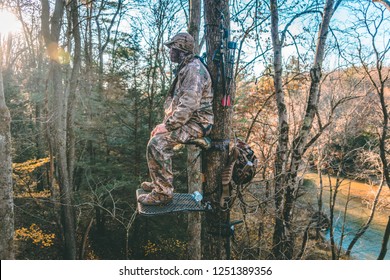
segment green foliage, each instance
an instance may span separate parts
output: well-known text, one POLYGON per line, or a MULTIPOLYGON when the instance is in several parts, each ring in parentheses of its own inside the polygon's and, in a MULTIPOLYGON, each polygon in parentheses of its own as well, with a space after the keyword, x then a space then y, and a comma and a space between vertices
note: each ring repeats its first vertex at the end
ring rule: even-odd
POLYGON ((22 92, 20 85, 17 80, 17 77, 12 73, 11 69, 8 69, 3 72, 4 86, 6 101, 10 111, 12 120, 11 125, 11 130, 13 149, 13 161, 22 162, 34 157, 37 151, 35 143, 36 142, 35 135, 36 124, 34 121, 35 104, 30 99, 30 94, 22 92))

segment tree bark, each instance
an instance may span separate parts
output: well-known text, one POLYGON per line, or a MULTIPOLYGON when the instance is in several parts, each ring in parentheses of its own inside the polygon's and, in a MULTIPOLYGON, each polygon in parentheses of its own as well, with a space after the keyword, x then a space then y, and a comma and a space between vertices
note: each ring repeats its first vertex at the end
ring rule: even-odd
POLYGON ((69 182, 73 185, 74 181, 73 179, 75 156, 75 143, 74 120, 74 116, 76 96, 76 92, 78 88, 78 81, 80 73, 81 63, 81 40, 79 22, 79 15, 77 1, 72 1, 70 6, 71 12, 71 33, 73 34, 74 42, 74 53, 73 66, 69 83, 68 87, 69 91, 66 95, 68 96, 67 113, 67 165, 69 177, 69 182))
MULTIPOLYGON (((322 71, 322 65, 325 53, 325 46, 329 28, 330 21, 334 12, 334 0, 327 0, 325 4, 323 15, 318 34, 316 50, 314 62, 310 72, 311 80, 310 90, 304 119, 298 133, 298 137, 293 140, 290 166, 287 170, 288 161, 287 157, 288 141, 288 135, 287 110, 283 99, 281 55, 281 41, 279 37, 278 24, 278 5, 277 0, 271 0, 271 28, 272 40, 274 48, 274 59, 275 77, 274 83, 278 108, 279 124, 278 128, 279 134, 278 146, 275 163, 275 196, 276 216, 274 233, 273 238, 273 254, 276 259, 291 259, 293 255, 294 239, 291 233, 292 210, 295 198, 295 191, 297 187, 298 170, 302 162, 302 157, 305 151, 306 144, 308 141, 308 136, 312 126, 319 99, 319 87, 322 71)), ((336 4, 336 8, 340 1, 336 4)))
MULTIPOLYGON (((188 192, 191 193, 198 191, 202 192, 201 159, 201 150, 193 145, 187 145, 187 165, 188 187, 188 192)), ((197 260, 201 259, 201 212, 188 213, 188 225, 187 229, 188 235, 188 255, 189 259, 197 260)), ((195 39, 195 53, 199 53, 199 36, 201 9, 201 0, 190 0, 190 19, 188 31, 195 39)))
POLYGON ((387 251, 387 245, 389 240, 390 232, 390 216, 389 216, 387 224, 384 235, 382 242, 381 249, 380 253, 378 257, 378 260, 383 260, 386 255, 387 251))
POLYGON ((3 83, 2 68, 2 52, 0 48, 0 221, 0 259, 4 260, 9 259, 14 259, 14 245, 13 241, 14 237, 14 216, 13 199, 12 176, 11 140, 10 128, 11 118, 10 113, 6 105, 3 83))
MULTIPOLYGON (((194 191, 198 191, 202 193, 201 158, 199 154, 203 152, 198 148, 189 144, 187 147, 187 165, 188 187, 188 192, 193 193, 194 191)), ((199 212, 188 213, 188 225, 187 229, 188 237, 188 258, 190 259, 197 260, 201 259, 201 213, 199 212)))
POLYGON ((52 129, 52 133, 54 141, 55 158, 57 163, 59 177, 58 181, 60 188, 60 196, 62 223, 64 231, 65 247, 65 258, 70 259, 76 259, 76 243, 75 220, 75 213, 72 205, 73 191, 68 170, 67 149, 67 113, 68 105, 66 91, 64 92, 62 76, 62 67, 58 55, 59 45, 59 40, 65 4, 63 0, 56 0, 53 14, 50 18, 50 3, 46 0, 42 0, 42 31, 44 36, 45 42, 50 58, 50 69, 48 74, 49 92, 53 99, 51 111, 50 113, 53 118, 52 129))
MULTIPOLYGON (((226 223, 228 220, 228 212, 220 209, 219 202, 222 190, 222 172, 228 159, 228 147, 221 143, 222 149, 211 149, 205 152, 204 166, 206 182, 204 188, 204 199, 209 202, 213 210, 205 212, 205 219, 202 224, 202 259, 226 259, 229 241, 226 235, 229 229, 226 223)), ((223 95, 221 83, 223 83, 217 79, 219 70, 216 63, 212 59, 214 52, 220 48, 221 33, 219 27, 220 26, 221 12, 223 12, 225 19, 225 26, 229 26, 229 17, 228 0, 204 0, 204 13, 206 32, 207 64, 214 83, 214 101, 213 105, 214 117, 214 124, 211 136, 214 142, 221 141, 229 139, 232 115, 232 109, 223 107, 221 103, 223 95)))
POLYGON ((278 9, 279 9, 277 0, 270 0, 271 18, 271 32, 273 48, 274 52, 273 53, 274 59, 273 63, 274 69, 274 89, 276 94, 276 98, 278 113, 278 131, 279 135, 275 161, 275 183, 274 187, 275 197, 275 210, 276 208, 275 222, 273 238, 273 257, 277 259, 283 259, 285 252, 284 248, 288 238, 283 218, 283 208, 282 204, 286 182, 287 148, 288 150, 289 134, 289 128, 287 110, 284 97, 282 82, 282 48, 279 33, 279 18, 278 9))
POLYGON ((195 46, 194 50, 195 54, 199 54, 200 49, 199 48, 199 35, 200 31, 201 15, 201 0, 190 0, 189 8, 190 10, 190 20, 188 29, 188 33, 192 35, 194 37, 195 41, 195 46))

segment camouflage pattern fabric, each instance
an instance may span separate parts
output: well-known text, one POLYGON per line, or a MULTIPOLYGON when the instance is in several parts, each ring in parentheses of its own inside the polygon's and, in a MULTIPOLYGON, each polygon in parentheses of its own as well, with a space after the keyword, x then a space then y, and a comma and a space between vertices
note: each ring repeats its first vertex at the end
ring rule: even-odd
POLYGON ((213 100, 210 75, 204 65, 196 58, 192 55, 188 55, 179 68, 178 73, 170 93, 165 103, 165 113, 164 124, 169 133, 158 134, 150 139, 147 148, 147 158, 149 170, 152 182, 155 186, 154 191, 161 194, 172 196, 173 190, 172 156, 174 155, 174 147, 178 144, 182 144, 194 139, 205 136, 205 129, 213 124, 212 100, 213 100))
POLYGON ((166 46, 170 48, 175 48, 183 51, 187 53, 193 53, 194 51, 194 46, 195 42, 193 37, 188 33, 187 32, 183 32, 177 34, 169 41, 164 44, 166 46))
POLYGON ((204 128, 205 128, 213 124, 213 114, 212 105, 213 97, 211 89, 211 79, 207 70, 200 60, 196 58, 192 55, 188 55, 179 67, 178 73, 174 83, 175 85, 172 89, 165 103, 165 114, 164 123, 168 131, 172 131, 181 127, 189 122, 200 124, 204 128))
POLYGON ((199 132, 197 128, 195 129, 196 124, 188 124, 172 132, 162 134, 158 134, 151 138, 147 147, 147 158, 150 175, 155 186, 154 190, 158 193, 164 194, 170 196, 172 196, 174 188, 173 185, 172 158, 174 154, 173 148, 180 143, 184 143, 189 140, 201 137, 203 132, 199 132))

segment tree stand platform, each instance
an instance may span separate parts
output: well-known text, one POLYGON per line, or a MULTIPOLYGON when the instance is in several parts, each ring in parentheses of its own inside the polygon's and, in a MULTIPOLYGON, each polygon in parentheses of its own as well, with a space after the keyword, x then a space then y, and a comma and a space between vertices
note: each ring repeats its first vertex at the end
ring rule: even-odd
MULTIPOLYGON (((195 200, 191 194, 187 193, 173 193, 173 201, 165 205, 157 206, 147 206, 137 202, 137 209, 139 214, 142 215, 151 216, 160 215, 179 212, 204 211, 207 209, 201 204, 203 203, 195 201, 195 200)), ((148 193, 141 189, 137 189, 136 194, 137 200, 138 202, 138 197, 142 194, 146 194, 148 193)))

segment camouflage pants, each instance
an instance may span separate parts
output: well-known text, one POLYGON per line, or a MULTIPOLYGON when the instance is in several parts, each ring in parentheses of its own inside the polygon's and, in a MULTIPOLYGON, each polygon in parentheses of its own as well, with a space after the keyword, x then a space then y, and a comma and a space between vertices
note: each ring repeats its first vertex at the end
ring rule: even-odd
POLYGON ((172 160, 174 153, 174 148, 176 145, 185 143, 190 140, 202 137, 203 133, 197 124, 188 124, 174 131, 153 136, 149 141, 147 147, 147 160, 150 174, 153 184, 156 186, 154 190, 158 193, 165 194, 171 196, 174 190, 173 183, 172 160))

